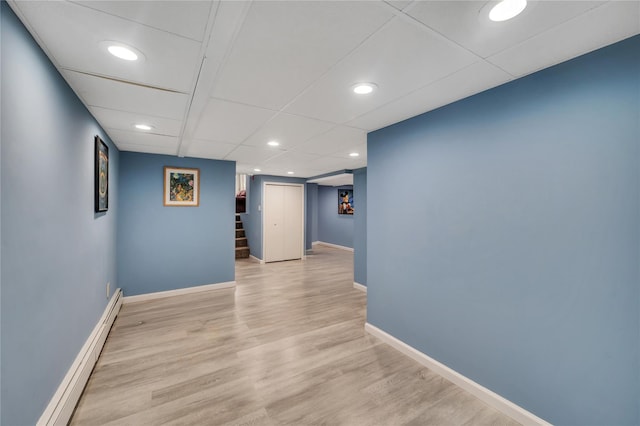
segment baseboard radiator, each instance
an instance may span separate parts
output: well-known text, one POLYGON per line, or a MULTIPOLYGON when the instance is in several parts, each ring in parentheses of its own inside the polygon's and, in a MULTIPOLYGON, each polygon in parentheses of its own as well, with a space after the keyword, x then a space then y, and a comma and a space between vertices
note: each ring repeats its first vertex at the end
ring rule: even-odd
POLYGON ((79 400, 83 390, 97 361, 108 335, 122 304, 123 298, 121 289, 117 289, 112 297, 103 314, 74 361, 47 407, 38 421, 36 426, 62 426, 67 425, 79 400))

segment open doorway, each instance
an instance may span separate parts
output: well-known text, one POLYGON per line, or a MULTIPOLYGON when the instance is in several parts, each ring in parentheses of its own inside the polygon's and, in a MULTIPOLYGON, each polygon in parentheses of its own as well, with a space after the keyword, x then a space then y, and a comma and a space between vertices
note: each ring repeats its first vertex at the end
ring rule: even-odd
POLYGON ((235 198, 236 202, 235 241, 235 259, 242 259, 249 258, 250 254, 250 250, 241 215, 247 212, 247 174, 236 174, 235 198))
POLYGON ((236 209, 236 214, 246 213, 247 209, 247 174, 236 174, 236 185, 235 189, 236 209))

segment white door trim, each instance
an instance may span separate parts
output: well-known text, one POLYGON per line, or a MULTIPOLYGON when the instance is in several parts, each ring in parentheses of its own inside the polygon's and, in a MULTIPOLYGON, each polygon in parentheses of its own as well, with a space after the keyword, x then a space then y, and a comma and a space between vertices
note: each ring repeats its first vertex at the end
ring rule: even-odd
POLYGON ((264 181, 262 187, 261 217, 262 235, 262 257, 265 263, 267 259, 265 248, 265 227, 264 220, 266 185, 293 186, 301 187, 302 191, 301 203, 302 205, 302 239, 300 247, 300 259, 304 259, 305 255, 305 243, 306 237, 305 233, 306 211, 306 201, 305 183, 294 183, 270 181, 264 181))

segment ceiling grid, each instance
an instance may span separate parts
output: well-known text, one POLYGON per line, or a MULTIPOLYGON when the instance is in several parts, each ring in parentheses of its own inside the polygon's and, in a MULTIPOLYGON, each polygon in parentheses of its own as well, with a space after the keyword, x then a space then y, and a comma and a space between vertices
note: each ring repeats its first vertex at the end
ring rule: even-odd
POLYGON ((273 175, 308 177, 366 166, 366 133, 370 132, 505 83, 640 33, 640 1, 530 0, 520 15, 503 23, 488 20, 488 10, 497 1, 297 1, 125 1, 33 1, 9 0, 9 3, 53 63, 120 150, 236 161, 238 173, 254 173, 254 168, 273 175), (142 55, 138 61, 126 61, 111 56, 104 46, 112 41, 130 46, 142 55), (356 83, 375 83, 374 92, 358 96, 351 91, 356 83), (147 132, 134 128, 135 123, 152 126, 147 132), (267 146, 268 141, 277 141, 279 146, 267 146))

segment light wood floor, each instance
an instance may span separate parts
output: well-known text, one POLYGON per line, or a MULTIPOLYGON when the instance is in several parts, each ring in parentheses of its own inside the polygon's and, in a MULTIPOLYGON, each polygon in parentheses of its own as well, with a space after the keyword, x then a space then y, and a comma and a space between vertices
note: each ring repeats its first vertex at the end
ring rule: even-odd
POLYGON ((71 421, 72 425, 137 425, 154 424, 249 425, 314 424, 337 425, 509 425, 517 424, 469 394, 364 332, 367 295, 353 288, 353 254, 342 250, 317 246, 307 260, 260 265, 247 259, 238 261, 236 267, 237 288, 129 304, 123 306, 71 421))

